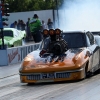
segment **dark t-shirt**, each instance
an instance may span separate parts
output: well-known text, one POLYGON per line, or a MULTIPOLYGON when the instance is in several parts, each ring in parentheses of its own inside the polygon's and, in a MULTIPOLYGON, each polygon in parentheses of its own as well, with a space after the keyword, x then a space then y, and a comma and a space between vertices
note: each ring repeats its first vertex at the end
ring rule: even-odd
POLYGON ((21 24, 21 30, 25 30, 25 26, 27 26, 25 24, 21 24))
POLYGON ((48 29, 52 29, 53 27, 53 22, 48 22, 47 25, 48 25, 48 29))

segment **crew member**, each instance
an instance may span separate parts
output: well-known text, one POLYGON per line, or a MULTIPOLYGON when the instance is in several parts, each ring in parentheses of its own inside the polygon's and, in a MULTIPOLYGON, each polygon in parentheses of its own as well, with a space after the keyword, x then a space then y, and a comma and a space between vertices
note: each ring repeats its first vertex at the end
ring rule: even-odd
POLYGON ((41 29, 42 25, 40 20, 39 19, 37 14, 34 14, 33 18, 31 19, 30 19, 29 23, 30 31, 33 37, 35 43, 38 42, 40 42, 42 39, 41 33, 41 29))

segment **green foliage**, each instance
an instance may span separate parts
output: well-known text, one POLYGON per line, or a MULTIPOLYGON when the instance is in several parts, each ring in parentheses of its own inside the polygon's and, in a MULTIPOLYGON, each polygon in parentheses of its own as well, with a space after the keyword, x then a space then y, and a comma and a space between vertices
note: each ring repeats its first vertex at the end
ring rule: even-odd
POLYGON ((4 0, 9 3, 10 12, 20 12, 24 11, 22 12, 27 11, 41 10, 53 9, 57 9, 56 8, 58 4, 58 7, 62 5, 63 1, 63 0, 4 0), (57 1, 57 3, 55 2, 57 1))

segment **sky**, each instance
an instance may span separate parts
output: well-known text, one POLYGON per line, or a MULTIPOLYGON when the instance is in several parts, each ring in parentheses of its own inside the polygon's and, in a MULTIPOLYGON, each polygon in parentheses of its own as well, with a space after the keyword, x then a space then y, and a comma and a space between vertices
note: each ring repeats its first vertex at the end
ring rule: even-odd
POLYGON ((61 28, 61 29, 66 31, 73 30, 92 31, 100 31, 100 0, 65 0, 65 1, 62 7, 58 10, 59 18, 59 28, 61 28))

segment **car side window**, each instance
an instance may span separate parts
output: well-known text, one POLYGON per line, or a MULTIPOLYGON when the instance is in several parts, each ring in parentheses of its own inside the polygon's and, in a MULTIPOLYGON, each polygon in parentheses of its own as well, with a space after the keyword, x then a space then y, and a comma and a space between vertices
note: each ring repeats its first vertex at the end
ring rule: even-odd
POLYGON ((7 36, 14 37, 13 32, 12 30, 4 30, 3 33, 4 36, 7 36))
POLYGON ((93 45, 94 43, 94 36, 89 32, 86 33, 86 34, 89 39, 90 43, 90 45, 93 45))

